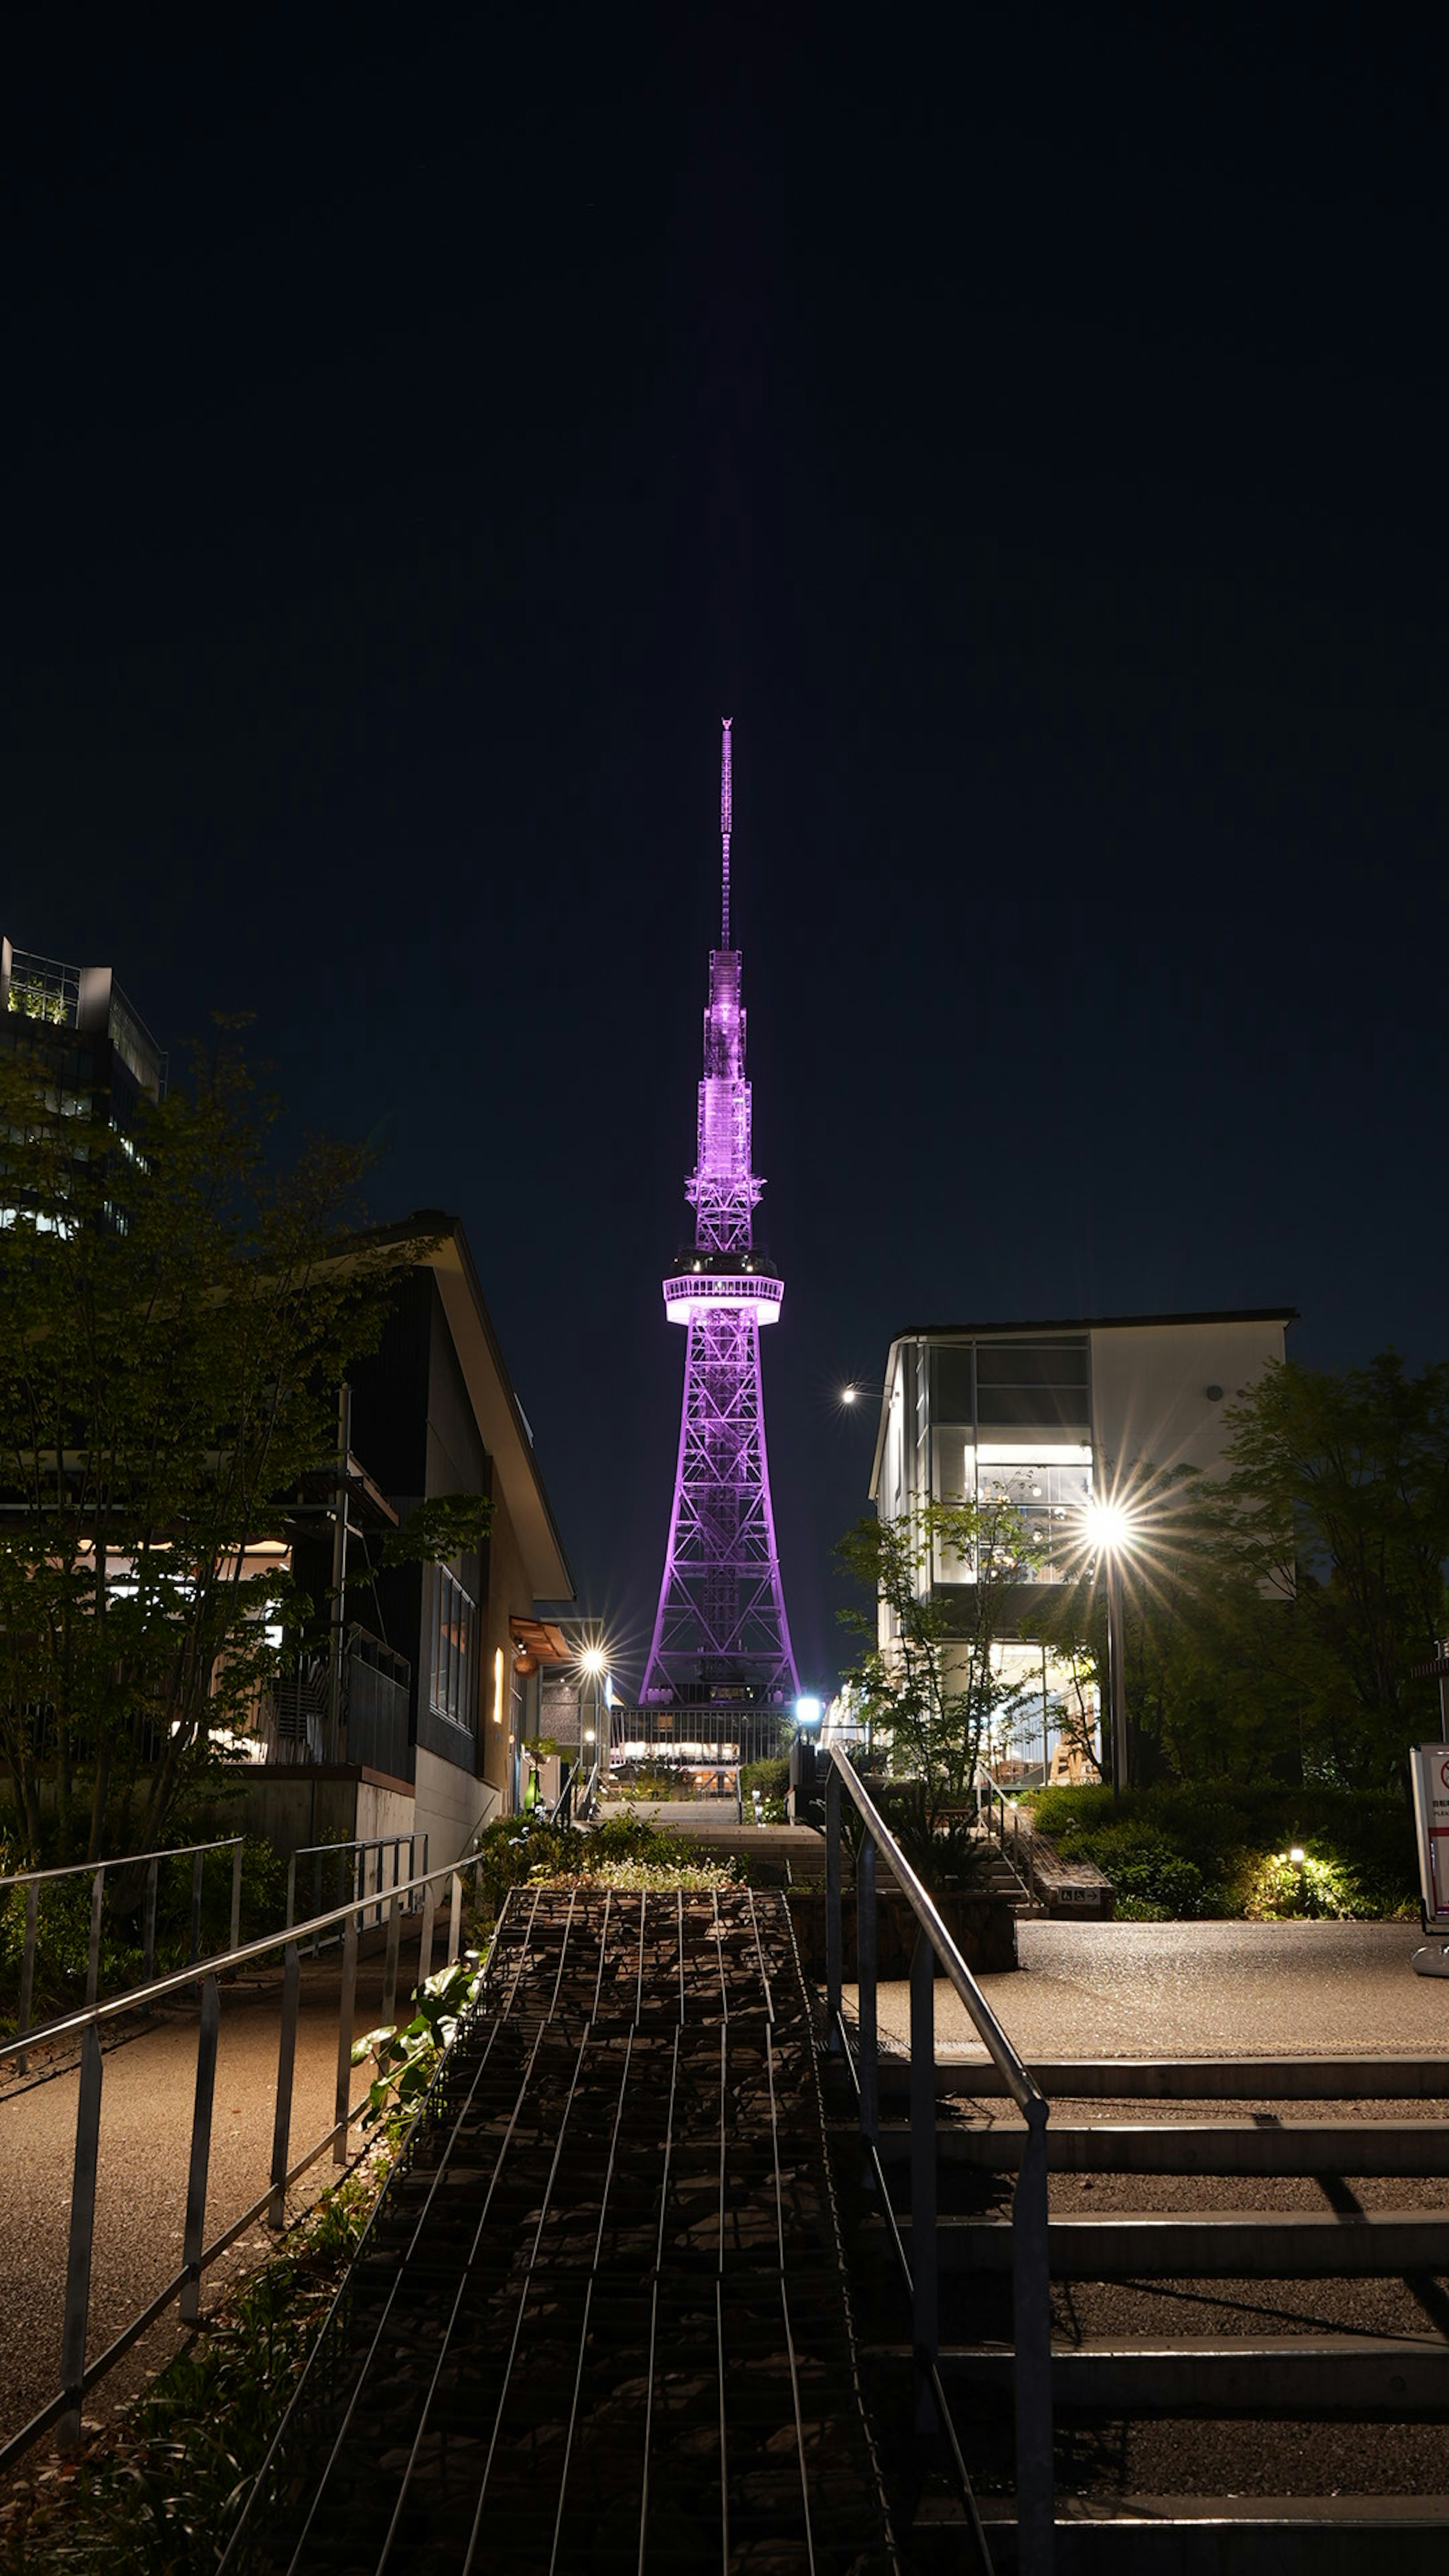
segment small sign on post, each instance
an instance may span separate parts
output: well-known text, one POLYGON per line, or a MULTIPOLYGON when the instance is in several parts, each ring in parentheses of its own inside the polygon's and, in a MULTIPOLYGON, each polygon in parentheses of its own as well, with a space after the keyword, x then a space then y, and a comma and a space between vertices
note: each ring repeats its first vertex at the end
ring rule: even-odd
POLYGON ((1422 1902, 1426 1930, 1442 1927, 1449 1933, 1449 1742, 1416 1747, 1413 1759, 1413 1782, 1418 1836, 1422 1902))
MULTIPOLYGON (((1415 1747, 1411 1757, 1421 1891, 1422 1918, 1426 1932, 1449 1934, 1449 1741, 1415 1747)), ((1412 1963, 1417 1973, 1449 1976, 1449 1946, 1416 1951, 1412 1963)))

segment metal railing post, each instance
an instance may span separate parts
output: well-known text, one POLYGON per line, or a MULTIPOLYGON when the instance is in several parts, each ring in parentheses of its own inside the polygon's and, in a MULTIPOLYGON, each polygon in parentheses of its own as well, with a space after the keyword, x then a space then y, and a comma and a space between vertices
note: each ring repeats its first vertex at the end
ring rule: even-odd
POLYGON ((401 1912, 398 1898, 394 1894, 389 1903, 386 1957, 382 2013, 383 2023, 394 2027, 396 2019, 396 1999, 401 1923, 401 1912))
POLYGON ((91 1919, 89 1937, 85 2002, 88 2007, 95 2004, 98 1994, 99 1964, 104 1892, 104 1863, 96 1868, 93 1881, 91 1919))
POLYGON ((833 2052, 840 2047, 839 2018, 841 2010, 843 1975, 840 1774, 832 1757, 826 1783, 826 1931, 828 2045, 833 2052))
POLYGON ((267 2213, 267 2226, 276 2232, 285 2224, 285 2195, 289 2156, 292 2100, 299 1999, 300 1973, 299 1953, 295 1943, 288 1944, 285 1954, 271 2175, 272 2194, 267 2213))
POLYGON ((857 1865, 857 1944, 859 2116, 862 2137, 872 2146, 877 2142, 879 2118, 877 1979, 878 1969, 876 1885, 876 1849, 869 1832, 863 1835, 857 1865))
POLYGON ((234 1848, 231 1895, 229 1948, 235 1951, 240 1945, 241 1890, 242 1886, 243 1841, 239 1837, 234 1848))
MULTIPOLYGON (((322 1899, 323 1860, 320 1850, 316 1856, 314 1864, 314 1887, 315 1899, 313 1910, 314 1917, 320 1916, 323 1910, 322 1899)), ((312 1954, 314 1958, 320 1954, 320 1934, 314 1932, 312 1944, 312 1954)))
POLYGON ((82 2043, 62 2344, 61 2379, 67 2405, 59 2424, 58 2439, 62 2448, 72 2447, 80 2438, 97 2176, 103 2061, 98 2029, 94 2023, 86 2030, 82 2043))
POLYGON ((1052 2576, 1054 2556, 1054 2477, 1047 2139, 1048 2104, 1043 2100, 1029 2104, 1027 2137, 1013 2203, 1013 2230, 1017 2545, 1020 2576, 1052 2576))
POLYGON ((182 2323, 195 2324, 200 2312, 201 2260, 203 2248, 219 2018, 219 1988, 215 1974, 207 1976, 203 1985, 199 2033, 191 2149, 183 2249, 183 2267, 187 2276, 180 2294, 179 2313, 182 2323))
POLYGON ((436 1901, 434 1887, 429 1883, 424 1892, 419 1954, 418 1983, 419 1987, 425 1984, 431 1973, 436 1901))
POLYGON ((342 1979, 340 2002, 333 2164, 339 2167, 346 2165, 351 2081, 351 2052, 354 2022, 358 1941, 357 1910, 348 1914, 344 1936, 342 1979))
POLYGON ((935 1954, 923 1930, 913 1948, 910 1973, 910 2140, 911 2218, 910 2261, 913 2303, 913 2336, 917 2384, 916 2413, 918 2430, 934 2429, 936 2418, 928 2380, 938 2352, 937 2205, 937 2161, 934 2020, 935 1954))
POLYGON ((201 1909, 204 1854, 198 1850, 193 1864, 191 1906, 190 1939, 187 1965, 193 1964, 199 1957, 201 1950, 201 1909))
POLYGON ((153 1858, 148 1866, 144 1912, 143 1955, 143 1985, 152 1982, 154 1974, 158 1894, 159 1860, 153 1858))
MULTIPOLYGON (((17 2036, 24 2037, 31 2025, 31 2020, 38 1927, 39 1885, 33 1880, 26 1892, 26 1911, 17 2036)), ((22 2053, 17 2062, 21 2076, 28 2073, 29 2053, 22 2053)))
POLYGON ((462 1893, 462 1876, 460 1870, 454 1869, 451 1879, 451 1891, 449 1937, 447 1963, 450 1967, 458 1960, 460 1945, 462 1893))
POLYGON ((290 1929, 295 1919, 295 1906, 297 1855, 294 1851, 288 1862, 284 1923, 284 1929, 290 1929))

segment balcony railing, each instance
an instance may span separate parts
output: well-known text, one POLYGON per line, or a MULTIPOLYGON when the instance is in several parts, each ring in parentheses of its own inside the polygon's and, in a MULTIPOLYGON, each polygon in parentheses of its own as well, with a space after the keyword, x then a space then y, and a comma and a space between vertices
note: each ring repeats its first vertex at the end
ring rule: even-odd
POLYGON ((409 1768, 410 1663, 356 1623, 346 1635, 339 1711, 333 1713, 330 1659, 325 1652, 303 1654, 258 1697, 241 1749, 254 1762, 303 1767, 357 1765, 405 1779, 409 1768))

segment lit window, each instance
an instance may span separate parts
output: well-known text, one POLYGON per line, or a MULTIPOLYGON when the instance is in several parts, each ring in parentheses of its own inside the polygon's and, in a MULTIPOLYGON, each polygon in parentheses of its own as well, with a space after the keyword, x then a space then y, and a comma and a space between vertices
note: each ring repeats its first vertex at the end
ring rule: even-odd
POLYGON ((434 1568, 430 1703, 433 1713, 472 1732, 476 1713, 476 1604, 447 1568, 434 1568))

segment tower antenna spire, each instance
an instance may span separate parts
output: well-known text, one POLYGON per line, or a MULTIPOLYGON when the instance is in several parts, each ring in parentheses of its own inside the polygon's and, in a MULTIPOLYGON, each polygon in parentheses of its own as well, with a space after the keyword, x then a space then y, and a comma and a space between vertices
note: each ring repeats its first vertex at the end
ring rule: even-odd
POLYGON ((722 723, 721 786, 722 900, 722 949, 730 950, 730 854, 732 811, 731 742, 732 720, 726 717, 722 723))

